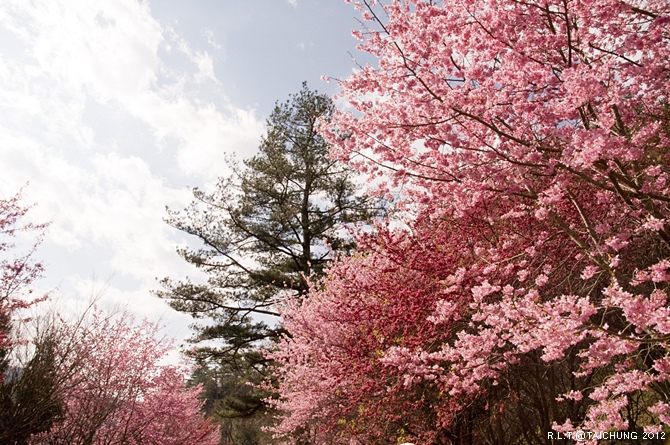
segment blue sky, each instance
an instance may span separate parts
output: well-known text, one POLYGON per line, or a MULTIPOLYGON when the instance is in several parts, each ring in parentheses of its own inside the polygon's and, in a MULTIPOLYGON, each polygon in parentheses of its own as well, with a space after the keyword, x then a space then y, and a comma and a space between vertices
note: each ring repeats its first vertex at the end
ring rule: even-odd
POLYGON ((2 0, 0 10, 0 195, 9 197, 29 181, 24 202, 38 204, 31 212, 31 219, 52 222, 38 257, 46 260, 46 278, 39 283, 43 289, 57 288, 52 299, 64 310, 75 310, 99 292, 104 305, 127 307, 141 317, 148 317, 168 325, 168 333, 181 339, 188 335, 189 317, 175 313, 149 292, 157 288, 156 277, 195 275, 176 254, 175 246, 193 242, 164 223, 165 207, 184 208, 190 200, 189 186, 212 187, 218 177, 227 174, 226 155, 242 158, 253 155, 273 104, 300 90, 302 81, 329 95, 337 91, 337 83, 323 83, 321 76, 344 78, 354 69, 355 41, 349 32, 358 27, 356 10, 342 0, 155 0, 151 1, 129 0, 2 0))

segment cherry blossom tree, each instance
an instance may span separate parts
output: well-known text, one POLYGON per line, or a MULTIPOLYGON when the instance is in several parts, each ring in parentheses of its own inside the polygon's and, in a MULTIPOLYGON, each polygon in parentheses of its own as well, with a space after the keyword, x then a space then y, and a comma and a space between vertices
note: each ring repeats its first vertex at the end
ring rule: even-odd
POLYGON ((46 224, 37 224, 26 222, 26 214, 30 208, 21 202, 21 192, 11 197, 0 199, 0 443, 21 444, 31 435, 48 429, 60 410, 60 403, 54 392, 54 382, 50 375, 53 356, 49 337, 31 339, 41 345, 40 352, 24 362, 17 361, 16 353, 28 340, 21 337, 16 328, 26 320, 24 310, 46 299, 47 295, 36 296, 31 285, 43 272, 43 265, 32 258, 41 240, 46 224))
POLYGON ((339 111, 322 131, 334 146, 333 155, 353 165, 377 183, 379 194, 403 190, 395 205, 408 215, 405 229, 380 229, 375 236, 361 236, 359 255, 332 266, 329 278, 317 284, 305 304, 289 301, 283 315, 290 334, 275 357, 283 364, 280 407, 286 414, 278 434, 307 434, 314 443, 385 443, 401 439, 418 443, 546 443, 548 429, 568 432, 578 427, 594 432, 643 429, 654 433, 670 425, 670 316, 667 298, 670 262, 669 189, 670 113, 670 4, 665 1, 555 1, 471 0, 441 1, 399 0, 386 4, 374 1, 354 2, 366 26, 353 34, 361 40, 360 48, 378 58, 378 66, 365 66, 339 85, 354 111, 339 111))
MULTIPOLYGON (((417 238, 408 233, 392 231, 380 226, 376 238, 361 239, 359 247, 366 252, 336 263, 328 272, 328 277, 303 304, 292 300, 283 311, 284 325, 293 338, 286 338, 272 357, 282 363, 281 396, 278 408, 289 413, 277 432, 291 439, 298 432, 312 443, 345 443, 352 436, 361 443, 393 440, 425 433, 431 435, 434 431, 437 413, 431 405, 441 399, 439 386, 433 381, 413 382, 405 370, 384 365, 381 360, 389 349, 401 346, 414 349, 428 342, 440 343, 446 340, 446 332, 431 321, 434 304, 447 297, 440 280, 451 267, 455 251, 438 251, 434 240, 426 239, 416 245, 417 238)), ((463 304, 453 300, 454 309, 463 304)), ((438 234, 454 233, 445 231, 438 234)))
MULTIPOLYGON (((42 237, 46 224, 25 223, 24 219, 29 207, 21 204, 21 192, 9 198, 0 198, 0 322, 0 363, 6 358, 12 343, 10 330, 12 319, 17 316, 17 311, 25 308, 44 300, 46 296, 35 297, 31 288, 32 282, 40 276, 43 270, 42 264, 33 260, 33 254, 42 237), (34 243, 24 252, 17 252, 18 248, 14 241, 19 233, 34 234, 34 243)), ((2 383, 5 371, 0 366, 0 383, 2 383)))
MULTIPOLYGON (((446 443, 455 437, 468 437, 476 444, 475 434, 497 434, 491 429, 500 409, 509 399, 510 385, 524 402, 522 411, 510 410, 506 438, 521 438, 533 430, 522 423, 538 424, 548 430, 552 422, 525 411, 537 411, 538 388, 522 386, 520 380, 529 385, 546 382, 533 381, 538 373, 555 378, 553 393, 546 389, 543 398, 554 397, 588 384, 588 379, 574 381, 569 374, 576 369, 573 358, 550 368, 542 368, 542 361, 530 354, 513 367, 488 362, 484 343, 471 334, 472 299, 463 289, 477 288, 481 276, 487 274, 490 266, 480 252, 469 247, 491 228, 483 209, 479 219, 419 217, 412 222, 411 231, 378 227, 376 235, 359 237, 360 254, 340 261, 329 270, 328 278, 317 284, 306 303, 290 301, 283 313, 285 327, 291 334, 272 357, 283 364, 279 408, 288 413, 277 432, 292 440, 297 431, 315 443, 348 443, 353 436, 358 443, 385 443, 398 440, 415 440, 419 443, 446 443), (441 361, 435 358, 445 345, 458 343, 471 361, 454 375, 446 375, 441 361), (508 385, 484 380, 494 376, 508 385), (475 398, 481 391, 486 393, 486 398, 475 398), (449 392, 444 382, 447 378, 451 387, 449 392)), ((566 403, 552 407, 556 416, 562 419, 575 413, 583 415, 584 406, 566 403)), ((500 271, 498 276, 513 280, 514 270, 500 271)), ((488 342, 496 341, 493 335, 483 335, 488 342)), ((498 230, 515 228, 512 223, 498 230)), ((455 372, 457 364, 449 364, 455 372)))
POLYGON ((69 444, 89 444, 182 445, 194 443, 218 444, 218 428, 203 417, 199 400, 200 388, 185 388, 185 370, 176 366, 161 364, 171 349, 170 343, 157 340, 159 326, 146 322, 138 324, 126 313, 111 316, 95 309, 75 323, 59 323, 57 327, 56 372, 59 383, 59 392, 64 404, 62 419, 48 431, 33 437, 30 443, 69 444))
POLYGON ((162 364, 173 348, 169 342, 158 340, 158 326, 150 323, 137 324, 126 312, 112 317, 94 308, 75 322, 68 322, 56 316, 42 316, 34 320, 35 329, 16 330, 12 328, 26 321, 22 311, 46 299, 45 295, 33 296, 32 284, 43 272, 42 264, 33 260, 33 255, 47 225, 26 223, 25 216, 29 208, 22 205, 20 193, 8 199, 0 199, 0 312, 0 442, 11 444, 39 443, 60 444, 119 444, 154 445, 218 444, 218 427, 205 420, 201 412, 200 387, 186 388, 184 368, 162 364), (36 240, 22 253, 16 239, 23 233, 36 240), (26 360, 20 361, 21 351, 25 352, 26 360))

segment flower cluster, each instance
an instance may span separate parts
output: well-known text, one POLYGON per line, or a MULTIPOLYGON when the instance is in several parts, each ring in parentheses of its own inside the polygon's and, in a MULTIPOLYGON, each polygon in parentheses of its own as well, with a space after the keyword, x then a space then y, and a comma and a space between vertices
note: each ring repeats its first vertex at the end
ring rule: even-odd
POLYGON ((544 441, 532 431, 619 430, 668 426, 668 395, 662 390, 670 380, 668 290, 670 282, 670 188, 666 183, 670 168, 670 3, 662 0, 588 0, 570 1, 456 0, 448 2, 400 0, 387 4, 358 1, 366 28, 359 47, 378 58, 378 66, 366 66, 341 83, 342 94, 355 111, 340 111, 321 129, 334 146, 333 155, 355 166, 372 181, 380 195, 402 193, 394 204, 408 217, 397 230, 381 223, 374 235, 360 235, 358 256, 339 260, 305 302, 288 302, 283 314, 290 335, 272 357, 280 362, 280 408, 287 414, 276 430, 279 435, 308 434, 314 443, 386 443, 405 440, 420 444, 449 443, 460 437, 476 442, 492 437, 503 443, 544 441))

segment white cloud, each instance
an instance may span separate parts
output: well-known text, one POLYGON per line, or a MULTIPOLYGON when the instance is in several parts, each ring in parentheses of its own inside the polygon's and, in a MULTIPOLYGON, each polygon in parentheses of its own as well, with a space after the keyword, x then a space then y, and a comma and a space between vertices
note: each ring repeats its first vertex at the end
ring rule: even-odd
POLYGON ((297 8, 297 0, 287 0, 287 2, 295 8, 296 6, 297 8))
POLYGON ((314 43, 310 41, 306 42, 300 41, 302 42, 298 42, 297 46, 303 51, 309 48, 309 49, 313 49, 315 45, 314 44, 314 43))
POLYGON ((29 54, 43 72, 58 81, 74 89, 85 88, 98 100, 106 101, 115 98, 126 98, 147 89, 155 78, 155 72, 159 64, 157 48, 162 36, 160 24, 151 17, 148 5, 132 0, 109 2, 60 2, 43 0, 32 3, 17 1, 8 3, 13 11, 9 19, 16 21, 9 25, 17 29, 23 41, 29 45, 29 54))
MULTIPOLYGON (((9 60, 7 71, 32 71, 32 77, 24 80, 18 72, 0 73, 2 80, 17 84, 8 94, 20 97, 8 97, 0 103, 14 108, 21 107, 22 115, 34 119, 41 119, 71 136, 86 130, 80 123, 87 98, 102 103, 114 102, 121 105, 127 113, 151 126, 158 146, 168 137, 180 142, 178 158, 188 174, 194 174, 199 167, 204 175, 215 175, 214 169, 223 169, 222 163, 208 161, 212 154, 228 149, 247 154, 254 151, 263 127, 251 110, 239 110, 229 103, 214 72, 213 59, 206 51, 195 50, 170 28, 163 28, 151 15, 147 5, 133 0, 121 0, 112 2, 63 2, 44 1, 31 5, 16 0, 0 17, 0 25, 14 30, 26 46, 31 59, 25 66, 9 60), (192 66, 169 66, 158 58, 159 47, 171 43, 186 57, 192 66), (209 92, 214 92, 218 103, 201 101, 191 95, 199 84, 208 84, 209 92), (65 117, 55 125, 58 116, 65 117)), ((81 147, 91 144, 87 141, 81 147)))
MULTIPOLYGON (((6 196, 30 180, 26 201, 39 203, 31 213, 36 220, 53 220, 43 251, 51 264, 46 275, 57 273, 52 282, 63 282, 74 292, 83 292, 83 277, 92 272, 104 276, 117 274, 107 298, 130 301, 142 314, 163 313, 166 305, 148 294, 156 286, 155 277, 184 275, 191 272, 173 250, 183 239, 162 221, 165 204, 177 208, 185 206, 191 198, 183 183, 196 180, 209 185, 226 170, 225 153, 249 154, 254 151, 264 127, 252 110, 240 109, 231 104, 214 72, 214 59, 209 53, 188 42, 152 17, 148 2, 135 0, 84 1, 50 0, 6 0, 0 3, 0 152, 3 173, 0 177, 0 193, 6 196)), ((207 41, 216 49, 213 33, 207 41)))
POLYGON ((209 44, 216 50, 222 50, 223 48, 221 44, 217 41, 214 32, 210 29, 204 29, 202 32, 206 39, 209 44))
POLYGON ((216 84, 219 84, 214 73, 213 60, 209 54, 205 51, 205 52, 193 50, 186 40, 177 36, 173 31, 169 34, 176 42, 179 50, 194 64, 198 71, 194 74, 194 79, 198 82, 212 81, 216 84))

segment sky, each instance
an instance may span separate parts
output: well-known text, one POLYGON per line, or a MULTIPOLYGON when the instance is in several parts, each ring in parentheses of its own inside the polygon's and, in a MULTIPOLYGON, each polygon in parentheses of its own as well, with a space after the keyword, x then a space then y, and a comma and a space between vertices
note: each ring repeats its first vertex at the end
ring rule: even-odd
POLYGON ((102 306, 122 308, 166 326, 164 332, 180 341, 189 336, 190 317, 175 312, 150 292, 159 288, 157 278, 194 276, 194 271, 176 254, 176 247, 195 242, 163 222, 166 207, 182 209, 191 201, 190 187, 209 189, 228 172, 225 159, 231 155, 241 159, 253 155, 264 130, 264 122, 276 103, 299 91, 304 80, 311 88, 330 94, 337 92, 336 82, 326 83, 320 77, 346 78, 363 56, 356 52, 351 30, 358 28, 357 11, 343 0, 2 0, 0 8, 0 197, 10 197, 24 186, 24 204, 35 204, 28 215, 31 220, 51 223, 36 257, 46 264, 45 276, 38 284, 41 290, 52 290, 51 298, 62 311, 78 311, 97 295, 102 306))

